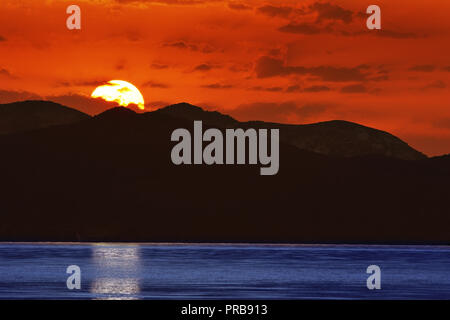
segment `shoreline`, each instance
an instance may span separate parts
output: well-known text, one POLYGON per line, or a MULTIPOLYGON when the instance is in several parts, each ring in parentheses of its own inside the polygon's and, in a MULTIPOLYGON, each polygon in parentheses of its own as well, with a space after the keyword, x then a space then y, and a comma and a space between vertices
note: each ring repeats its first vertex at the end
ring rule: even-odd
POLYGON ((435 248, 439 247, 446 248, 450 248, 450 244, 436 243, 396 243, 392 244, 384 243, 268 243, 259 242, 255 243, 247 242, 131 242, 112 242, 98 241, 100 242, 90 241, 85 242, 69 241, 65 242, 61 241, 0 241, 0 245, 61 245, 69 246, 84 245, 107 246, 161 246, 172 247, 181 246, 216 246, 220 247, 233 246, 247 247, 251 246, 256 247, 425 247, 431 247, 435 248))

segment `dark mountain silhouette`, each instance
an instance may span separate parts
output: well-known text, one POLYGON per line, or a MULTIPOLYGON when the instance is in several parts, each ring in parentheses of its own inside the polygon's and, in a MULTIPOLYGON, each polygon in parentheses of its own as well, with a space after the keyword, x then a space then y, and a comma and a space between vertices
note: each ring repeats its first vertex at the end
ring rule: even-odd
POLYGON ((163 108, 156 111, 162 113, 190 120, 200 120, 210 125, 225 128, 241 127, 246 128, 280 128, 281 136, 281 140, 286 143, 297 147, 301 149, 332 156, 345 157, 349 157, 373 155, 379 155, 408 160, 416 160, 425 158, 426 156, 410 147, 409 145, 398 138, 386 132, 374 129, 351 122, 338 120, 304 125, 293 125, 262 122, 263 121, 240 122, 226 115, 216 112, 211 112, 203 111, 201 108, 184 103, 181 103, 163 108))
POLYGON ((239 122, 231 117, 227 115, 222 114, 216 111, 206 111, 199 107, 186 103, 179 103, 162 108, 155 111, 156 113, 160 113, 167 114, 171 116, 177 117, 193 121, 196 120, 202 120, 203 122, 212 126, 225 128, 226 127, 233 127, 239 124, 239 122))
POLYGON ((0 136, 2 179, 0 186, 0 241, 155 241, 232 242, 395 243, 450 243, 448 200, 450 196, 450 156, 416 160, 405 160, 379 155, 348 157, 331 156, 300 149, 288 143, 280 142, 280 172, 274 176, 259 176, 259 165, 212 166, 200 165, 175 166, 169 158, 174 143, 170 141, 171 132, 178 127, 192 129, 192 120, 165 112, 135 113, 123 108, 115 108, 87 120, 30 131, 0 136))
POLYGON ((0 134, 5 134, 32 130, 57 125, 61 125, 73 123, 82 120, 90 118, 90 116, 74 109, 69 108, 53 102, 47 101, 25 101, 6 104, 0 104, 0 134))

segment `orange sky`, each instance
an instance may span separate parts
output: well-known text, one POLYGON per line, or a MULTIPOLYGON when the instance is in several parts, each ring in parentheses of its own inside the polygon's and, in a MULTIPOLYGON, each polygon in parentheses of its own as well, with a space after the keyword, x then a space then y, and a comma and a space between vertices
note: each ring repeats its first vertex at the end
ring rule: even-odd
POLYGON ((92 114, 100 113, 106 106, 88 97, 96 86, 108 80, 117 79, 129 81, 138 87, 144 96, 147 110, 182 101, 227 113, 240 120, 260 120, 297 123, 306 123, 335 119, 349 120, 391 132, 428 155, 450 153, 450 0, 383 0, 374 2, 359 0, 321 1, 268 1, 246 0, 239 1, 203 0, 0 0, 0 103, 37 98, 50 99, 92 114), (382 10, 382 31, 367 31, 365 10, 369 4, 378 4, 382 10), (80 5, 82 12, 82 31, 69 31, 66 27, 66 7, 71 4, 80 5))

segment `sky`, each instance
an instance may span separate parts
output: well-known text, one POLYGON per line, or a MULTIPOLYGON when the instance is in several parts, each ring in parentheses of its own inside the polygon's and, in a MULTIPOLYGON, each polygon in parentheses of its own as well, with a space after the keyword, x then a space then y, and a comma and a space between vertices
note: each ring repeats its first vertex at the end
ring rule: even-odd
POLYGON ((254 120, 301 124, 338 119, 355 122, 392 133, 420 151, 430 156, 450 153, 450 0, 380 0, 376 1, 354 0, 325 1, 311 0, 243 1, 202 0, 0 0, 0 103, 32 99, 51 100, 93 115, 112 106, 89 96, 97 86, 114 79, 125 80, 135 85, 144 96, 146 112, 174 103, 185 102, 228 114, 241 121, 254 120), (66 26, 66 7, 76 3, 81 9, 81 30, 68 30, 66 26), (376 3, 381 9, 381 30, 368 30, 366 26, 366 7, 376 3))

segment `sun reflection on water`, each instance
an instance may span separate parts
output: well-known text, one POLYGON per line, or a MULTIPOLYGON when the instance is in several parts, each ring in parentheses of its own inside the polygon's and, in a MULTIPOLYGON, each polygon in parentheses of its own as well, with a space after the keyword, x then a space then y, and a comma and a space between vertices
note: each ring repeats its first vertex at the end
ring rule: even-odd
POLYGON ((90 292, 95 295, 98 299, 137 299, 140 292, 139 275, 141 265, 140 248, 137 246, 117 246, 95 245, 92 248, 92 260, 97 276, 95 280, 91 283, 90 292))

